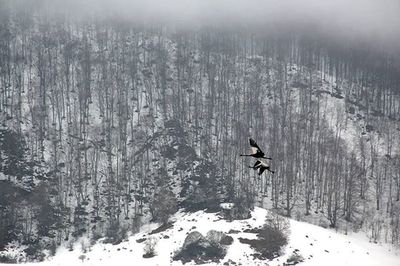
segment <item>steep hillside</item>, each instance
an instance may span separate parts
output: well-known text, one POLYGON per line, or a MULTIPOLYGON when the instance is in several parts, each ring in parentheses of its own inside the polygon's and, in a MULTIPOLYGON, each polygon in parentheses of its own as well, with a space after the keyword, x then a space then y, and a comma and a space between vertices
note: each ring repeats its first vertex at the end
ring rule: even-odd
MULTIPOLYGON (((255 231, 264 224, 268 213, 265 209, 257 208, 251 213, 251 218, 229 222, 223 219, 218 214, 201 211, 190 213, 180 212, 173 216, 171 226, 159 230, 155 229, 160 225, 153 223, 143 226, 140 231, 118 245, 103 244, 101 239, 91 247, 83 238, 73 246, 69 247, 64 246, 59 248, 55 256, 48 261, 33 265, 43 266, 50 265, 73 265, 77 264, 92 265, 182 265, 182 261, 174 261, 173 257, 182 246, 189 233, 197 231, 205 236, 211 230, 221 231, 232 237, 233 241, 227 248, 226 256, 218 263, 209 262, 205 265, 266 265, 292 265, 289 258, 296 258, 300 261, 300 265, 352 265, 375 266, 381 265, 396 266, 400 264, 400 255, 398 251, 392 249, 387 245, 381 245, 368 242, 365 236, 358 234, 341 235, 330 229, 325 229, 306 223, 290 220, 289 242, 282 250, 282 255, 270 261, 257 259, 253 257, 256 252, 247 243, 241 243, 240 238, 253 239, 257 238, 255 231), (150 258, 143 258, 149 238, 154 243, 155 255, 150 258)), ((184 264, 193 266, 194 261, 184 264)))
POLYGON ((82 237, 117 244, 149 222, 164 222, 180 208, 193 211, 204 209, 216 210, 221 202, 235 202, 239 207, 238 218, 247 218, 248 210, 255 205, 273 209, 283 215, 345 232, 364 231, 373 242, 387 242, 395 246, 400 245, 400 99, 398 91, 399 77, 396 65, 385 56, 377 58, 367 51, 333 46, 306 36, 283 36, 205 27, 188 31, 162 25, 134 25, 118 20, 103 20, 93 17, 83 21, 67 17, 55 17, 39 10, 14 10, 12 5, 6 5, 0 17, 0 183, 0 250, 17 245, 23 246, 30 260, 41 260, 66 243, 72 245, 82 237), (267 154, 272 157, 271 167, 276 173, 259 176, 249 167, 255 160, 238 156, 248 148, 248 137, 254 137, 267 154))

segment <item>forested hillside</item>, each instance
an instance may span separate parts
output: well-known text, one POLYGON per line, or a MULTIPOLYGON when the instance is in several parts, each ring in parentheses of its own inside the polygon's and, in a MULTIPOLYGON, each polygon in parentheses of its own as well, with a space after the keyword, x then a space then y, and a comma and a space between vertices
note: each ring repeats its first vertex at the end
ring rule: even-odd
POLYGON ((26 245, 28 255, 39 260, 38 250, 52 249, 66 241, 72 242, 81 235, 88 235, 94 240, 106 236, 109 242, 117 243, 150 219, 163 222, 180 207, 191 210, 218 208, 220 202, 235 202, 244 209, 257 205, 275 209, 284 215, 344 230, 364 230, 373 241, 400 245, 400 61, 390 53, 350 42, 339 44, 328 38, 319 39, 307 34, 250 31, 206 27, 190 30, 158 24, 132 25, 121 20, 92 18, 80 19, 3 5, 0 10, 0 249, 14 242, 26 245), (272 159, 271 167, 276 173, 259 176, 247 167, 254 162, 238 156, 247 149, 249 136, 255 138, 272 159))

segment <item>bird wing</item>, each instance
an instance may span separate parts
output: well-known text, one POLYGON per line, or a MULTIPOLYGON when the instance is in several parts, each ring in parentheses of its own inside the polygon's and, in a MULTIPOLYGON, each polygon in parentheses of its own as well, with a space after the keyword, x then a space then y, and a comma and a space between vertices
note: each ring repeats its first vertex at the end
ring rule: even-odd
POLYGON ((250 138, 249 137, 249 142, 251 147, 256 148, 259 152, 263 152, 262 151, 257 144, 254 139, 250 138))
POLYGON ((259 150, 257 148, 253 147, 251 147, 250 150, 251 154, 256 154, 259 150))
POLYGON ((261 164, 262 163, 258 160, 257 160, 254 165, 253 168, 258 168, 261 164))
POLYGON ((263 158, 259 158, 258 157, 259 161, 258 160, 259 164, 265 167, 269 166, 268 165, 268 159, 263 158))
POLYGON ((259 169, 258 175, 262 175, 262 174, 266 169, 267 168, 261 167, 259 169))

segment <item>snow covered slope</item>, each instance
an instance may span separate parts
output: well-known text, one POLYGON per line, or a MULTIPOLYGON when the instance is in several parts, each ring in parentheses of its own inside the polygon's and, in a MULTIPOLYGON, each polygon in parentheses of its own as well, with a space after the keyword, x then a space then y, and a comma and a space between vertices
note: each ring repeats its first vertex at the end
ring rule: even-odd
MULTIPOLYGON (((263 225, 268 211, 261 208, 255 208, 250 219, 238 221, 229 222, 220 218, 218 214, 200 211, 193 213, 180 212, 173 217, 173 226, 161 232, 149 234, 159 225, 153 224, 144 226, 139 233, 132 236, 126 241, 116 245, 97 243, 83 254, 82 247, 86 245, 83 240, 75 245, 72 252, 65 247, 60 248, 57 252, 55 257, 48 261, 33 265, 41 266, 70 265, 117 265, 121 266, 128 265, 182 265, 181 261, 173 261, 172 256, 182 245, 188 232, 196 230, 204 235, 211 229, 222 231, 234 238, 232 245, 228 246, 227 255, 219 264, 235 265, 266 265, 266 261, 257 260, 251 256, 254 252, 249 245, 240 243, 238 239, 240 237, 251 239, 256 237, 254 233, 242 232, 246 229, 255 228, 263 225), (142 258, 146 240, 150 238, 157 240, 156 249, 157 256, 150 258, 142 258)), ((361 234, 343 235, 327 229, 301 222, 290 220, 291 230, 289 242, 284 251, 284 255, 268 262, 268 265, 283 265, 295 249, 305 260, 299 265, 375 265, 396 266, 400 265, 400 255, 398 250, 390 250, 389 247, 371 243, 361 234)), ((215 262, 206 265, 217 265, 215 262)), ((184 265, 191 265, 194 263, 188 263, 184 265)))

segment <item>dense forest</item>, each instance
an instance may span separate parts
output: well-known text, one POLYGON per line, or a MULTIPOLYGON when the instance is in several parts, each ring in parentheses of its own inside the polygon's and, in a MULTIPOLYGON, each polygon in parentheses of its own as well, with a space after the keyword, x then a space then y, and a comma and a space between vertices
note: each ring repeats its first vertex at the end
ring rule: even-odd
POLYGON ((272 208, 284 215, 345 231, 350 230, 364 230, 372 240, 400 245, 400 67, 398 54, 351 41, 339 43, 324 35, 290 32, 235 30, 210 26, 191 30, 159 24, 132 25, 121 20, 96 18, 74 19, 67 16, 54 16, 37 11, 5 5, 0 7, 0 249, 14 242, 26 245, 32 259, 40 259, 40 249, 54 250, 56 246, 85 234, 95 240, 103 236, 113 243, 120 241, 150 219, 164 223, 178 208, 197 209, 216 209, 221 202, 234 202, 244 210, 256 205, 272 208), (276 173, 259 176, 248 167, 253 161, 238 156, 248 148, 248 137, 254 137, 272 159, 271 166, 276 173), (353 138, 349 141, 349 127, 354 131, 353 138))

